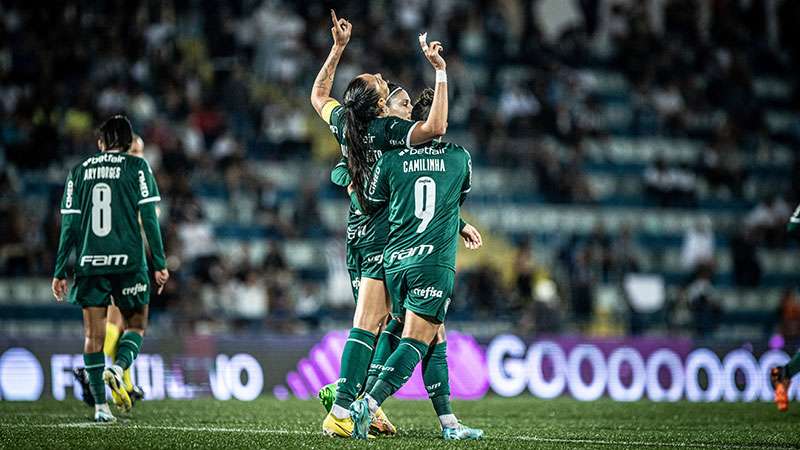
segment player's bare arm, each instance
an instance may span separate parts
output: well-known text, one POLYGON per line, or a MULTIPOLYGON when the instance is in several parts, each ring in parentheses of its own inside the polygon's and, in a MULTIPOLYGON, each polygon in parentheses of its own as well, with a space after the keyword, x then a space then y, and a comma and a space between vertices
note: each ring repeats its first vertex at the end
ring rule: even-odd
POLYGON ((330 52, 326 60, 315 79, 310 98, 311 103, 317 113, 325 119, 322 115, 323 107, 329 102, 334 99, 330 97, 337 66, 345 48, 350 39, 352 30, 352 25, 345 19, 337 17, 335 11, 331 9, 331 17, 333 25, 331 31, 334 42, 330 52))
POLYGON ((443 49, 442 45, 438 40, 427 44, 427 33, 424 33, 419 36, 419 42, 422 50, 425 56, 436 71, 436 80, 433 100, 429 114, 426 120, 417 124, 412 131, 410 139, 410 145, 416 145, 421 144, 442 136, 446 133, 448 116, 448 98, 446 72, 446 63, 440 53, 443 49))

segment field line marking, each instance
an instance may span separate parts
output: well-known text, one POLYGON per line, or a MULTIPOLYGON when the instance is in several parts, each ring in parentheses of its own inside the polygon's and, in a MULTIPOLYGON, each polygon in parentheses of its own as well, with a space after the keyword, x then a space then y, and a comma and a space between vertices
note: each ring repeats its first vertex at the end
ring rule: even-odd
MULTIPOLYGON (((635 441, 571 438, 553 438, 530 436, 502 436, 498 437, 488 437, 487 440, 523 441, 550 443, 575 444, 584 444, 635 447, 661 447, 684 448, 718 448, 722 447, 736 449, 762 449, 775 448, 775 445, 759 444, 746 444, 724 443, 640 441, 635 441)), ((122 425, 130 429, 222 433, 278 434, 295 435, 323 435, 319 433, 303 430, 271 429, 261 429, 217 427, 166 426, 162 425, 122 425)), ((77 422, 75 423, 47 424, 14 424, 2 425, 6 427, 73 428, 106 428, 109 424, 89 422, 77 422)))

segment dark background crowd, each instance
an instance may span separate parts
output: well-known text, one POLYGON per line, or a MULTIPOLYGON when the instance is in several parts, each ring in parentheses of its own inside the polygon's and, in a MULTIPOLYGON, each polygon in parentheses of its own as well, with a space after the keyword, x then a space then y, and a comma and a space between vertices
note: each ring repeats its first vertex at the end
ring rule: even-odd
POLYGON ((794 1, 672 0, 633 1, 573 0, 290 2, 277 0, 216 2, 178 1, 58 2, 43 8, 17 1, 0 2, 0 278, 9 324, 50 315, 47 296, 18 294, 23 282, 40 294, 51 276, 60 220, 56 206, 68 167, 96 150, 94 130, 104 118, 122 111, 145 141, 145 155, 156 172, 163 200, 161 220, 173 278, 164 295, 153 299, 155 321, 191 332, 218 329, 295 332, 346 322, 353 304, 343 266, 344 194, 328 183, 328 172, 339 152, 308 100, 311 85, 331 45, 329 8, 353 22, 354 33, 337 73, 334 96, 340 95, 346 82, 361 72, 379 72, 406 87, 412 97, 433 80, 431 71, 415 44, 420 30, 444 43, 450 91, 448 138, 469 148, 476 165, 476 187, 465 211, 493 244, 483 250, 496 258, 469 255, 461 264, 451 318, 467 327, 510 327, 526 333, 576 331, 601 334, 654 332, 687 333, 705 337, 739 333, 800 335, 800 302, 795 293, 798 259, 795 238, 783 230, 800 196, 800 30, 800 3, 794 1), (650 281, 658 299, 656 309, 644 308, 632 283, 650 281), (616 220, 623 209, 631 220, 616 220))

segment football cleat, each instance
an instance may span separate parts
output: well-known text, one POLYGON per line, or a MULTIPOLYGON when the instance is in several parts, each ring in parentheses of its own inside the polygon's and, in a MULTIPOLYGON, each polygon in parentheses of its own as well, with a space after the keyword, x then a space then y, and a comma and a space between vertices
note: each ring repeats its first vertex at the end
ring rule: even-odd
POLYGON ((353 426, 351 436, 356 439, 368 439, 368 436, 372 420, 372 415, 369 409, 368 401, 362 398, 353 402, 349 408, 353 426))
POLYGON ((139 386, 133 385, 131 390, 126 389, 131 400, 131 405, 135 404, 135 402, 139 401, 144 400, 145 396, 143 389, 139 386))
POLYGON ((350 437, 353 431, 353 422, 350 417, 342 419, 337 418, 333 414, 329 412, 323 422, 322 430, 325 435, 332 437, 350 437))
POLYGON ((85 368, 82 367, 72 368, 72 372, 75 379, 81 386, 82 390, 82 400, 90 407, 95 407, 95 401, 90 389, 90 386, 88 381, 88 377, 86 373, 85 368))
POLYGON ((459 422, 457 427, 442 428, 442 435, 445 440, 481 440, 484 434, 483 430, 467 427, 459 422))
POLYGON ((130 397, 128 393, 124 388, 122 377, 122 370, 118 365, 114 365, 109 368, 106 368, 103 373, 103 379, 106 385, 110 388, 113 400, 116 406, 125 412, 129 412, 132 406, 130 397))
POLYGON ((382 409, 383 408, 378 408, 374 416, 370 425, 370 431, 372 434, 381 435, 392 436, 396 435, 397 431, 396 427, 391 423, 386 415, 382 409))
POLYGON ((117 419, 113 416, 106 403, 105 407, 100 407, 96 409, 94 417, 94 421, 98 423, 114 423, 117 419))
POLYGON ((786 412, 788 409, 789 404, 788 393, 791 380, 786 372, 786 368, 782 366, 772 368, 770 373, 775 395, 774 400, 779 411, 786 412))
POLYGON ((326 412, 330 412, 332 408, 336 396, 337 390, 337 383, 335 382, 324 386, 320 389, 317 396, 319 400, 326 412))

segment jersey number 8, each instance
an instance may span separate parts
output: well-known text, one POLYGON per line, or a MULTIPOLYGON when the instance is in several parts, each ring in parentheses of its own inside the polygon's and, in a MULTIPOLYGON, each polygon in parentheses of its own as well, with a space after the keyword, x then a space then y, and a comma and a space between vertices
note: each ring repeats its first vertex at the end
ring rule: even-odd
POLYGON ((92 188, 92 230, 95 235, 99 237, 107 236, 111 231, 112 224, 111 215, 111 189, 109 185, 105 183, 99 183, 92 188))
POLYGON ((434 216, 436 204, 436 185, 434 180, 426 175, 416 180, 414 189, 415 195, 415 217, 422 220, 415 233, 421 233, 425 231, 434 216))

